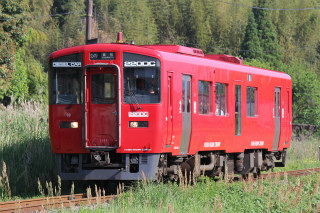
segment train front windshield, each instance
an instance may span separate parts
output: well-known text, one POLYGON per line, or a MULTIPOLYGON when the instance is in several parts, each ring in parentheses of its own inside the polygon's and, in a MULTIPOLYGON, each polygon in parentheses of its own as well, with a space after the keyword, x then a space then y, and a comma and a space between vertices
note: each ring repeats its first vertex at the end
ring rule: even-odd
POLYGON ((82 102, 81 99, 81 70, 73 68, 60 68, 58 69, 53 69, 52 77, 51 82, 51 91, 50 89, 51 97, 51 104, 79 104, 82 102))
POLYGON ((73 55, 69 55, 54 59, 50 62, 51 66, 50 65, 49 80, 49 96, 50 104, 82 104, 82 75, 81 77, 82 70, 81 66, 82 62, 82 54, 75 54, 73 55))
POLYGON ((135 54, 128 53, 124 53, 124 71, 123 78, 124 98, 124 102, 129 104, 136 103, 143 104, 156 103, 160 103, 160 62, 158 59, 146 56, 135 54))

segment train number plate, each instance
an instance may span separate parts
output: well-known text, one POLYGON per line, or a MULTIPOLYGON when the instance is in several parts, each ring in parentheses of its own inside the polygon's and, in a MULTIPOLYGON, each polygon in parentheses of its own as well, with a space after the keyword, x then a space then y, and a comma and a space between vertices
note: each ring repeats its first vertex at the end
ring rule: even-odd
POLYGON ((149 113, 147 112, 129 112, 128 115, 128 117, 149 117, 149 113))

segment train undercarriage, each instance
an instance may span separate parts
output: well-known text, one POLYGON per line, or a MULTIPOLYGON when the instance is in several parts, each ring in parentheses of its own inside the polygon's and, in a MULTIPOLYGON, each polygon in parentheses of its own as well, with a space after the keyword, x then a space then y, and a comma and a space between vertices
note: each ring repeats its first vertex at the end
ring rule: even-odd
POLYGON ((204 152, 200 152, 195 155, 172 156, 170 153, 156 154, 118 154, 113 151, 108 152, 102 151, 94 151, 89 154, 58 154, 58 167, 60 175, 63 180, 137 180, 145 178, 159 181, 164 178, 168 178, 173 181, 179 179, 179 175, 184 174, 198 176, 202 174, 212 177, 218 176, 222 174, 235 175, 241 175, 246 178, 250 172, 256 177, 259 176, 261 171, 266 171, 275 167, 284 167, 286 162, 286 148, 282 151, 271 152, 266 150, 247 150, 242 153, 225 153, 221 151, 204 152))
POLYGON ((266 150, 247 150, 241 153, 225 153, 220 151, 212 152, 200 152, 195 155, 186 157, 184 156, 179 157, 162 154, 160 157, 157 175, 159 179, 164 176, 168 176, 172 180, 177 180, 179 177, 179 172, 190 174, 190 172, 197 176, 201 174, 212 177, 218 176, 221 174, 235 175, 233 174, 241 175, 244 177, 248 177, 249 173, 253 173, 254 177, 258 177, 261 171, 267 171, 276 167, 284 167, 286 162, 286 149, 282 150, 284 151, 270 152, 266 150))

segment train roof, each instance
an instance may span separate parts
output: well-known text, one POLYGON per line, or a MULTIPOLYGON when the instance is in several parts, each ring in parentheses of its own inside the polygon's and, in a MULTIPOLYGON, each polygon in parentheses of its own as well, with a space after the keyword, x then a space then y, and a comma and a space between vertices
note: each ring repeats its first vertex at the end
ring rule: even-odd
POLYGON ((168 61, 177 61, 192 64, 199 64, 207 66, 215 66, 220 67, 226 70, 232 70, 260 75, 265 75, 280 78, 291 80, 291 77, 287 74, 283 72, 270 70, 265 69, 246 65, 243 65, 243 61, 239 58, 234 56, 224 55, 215 55, 211 54, 205 55, 201 49, 176 45, 158 44, 160 45, 134 45, 130 44, 108 43, 100 43, 98 44, 91 44, 71 47, 58 50, 50 54, 49 58, 51 59, 70 54, 80 53, 84 51, 94 51, 101 52, 105 51, 106 46, 107 47, 112 50, 117 51, 127 51, 134 52, 138 54, 143 54, 152 55, 164 59, 168 61))

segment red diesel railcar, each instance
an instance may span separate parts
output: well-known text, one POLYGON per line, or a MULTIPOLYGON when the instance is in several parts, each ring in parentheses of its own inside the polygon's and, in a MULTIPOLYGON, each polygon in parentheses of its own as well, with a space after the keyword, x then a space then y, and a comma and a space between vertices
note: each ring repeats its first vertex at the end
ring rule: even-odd
POLYGON ((257 175, 261 172, 277 166, 285 166, 286 150, 290 145, 292 120, 291 101, 292 89, 291 78, 287 74, 243 65, 239 58, 223 55, 204 55, 200 49, 174 45, 147 45, 143 46, 115 43, 113 44, 93 44, 73 47, 59 50, 51 54, 49 60, 49 121, 52 150, 57 155, 59 172, 62 179, 67 180, 136 180, 142 178, 142 172, 148 179, 156 179, 166 176, 176 179, 179 169, 190 171, 204 171, 209 175, 217 175, 221 172, 226 172, 245 175, 251 172, 257 175))

